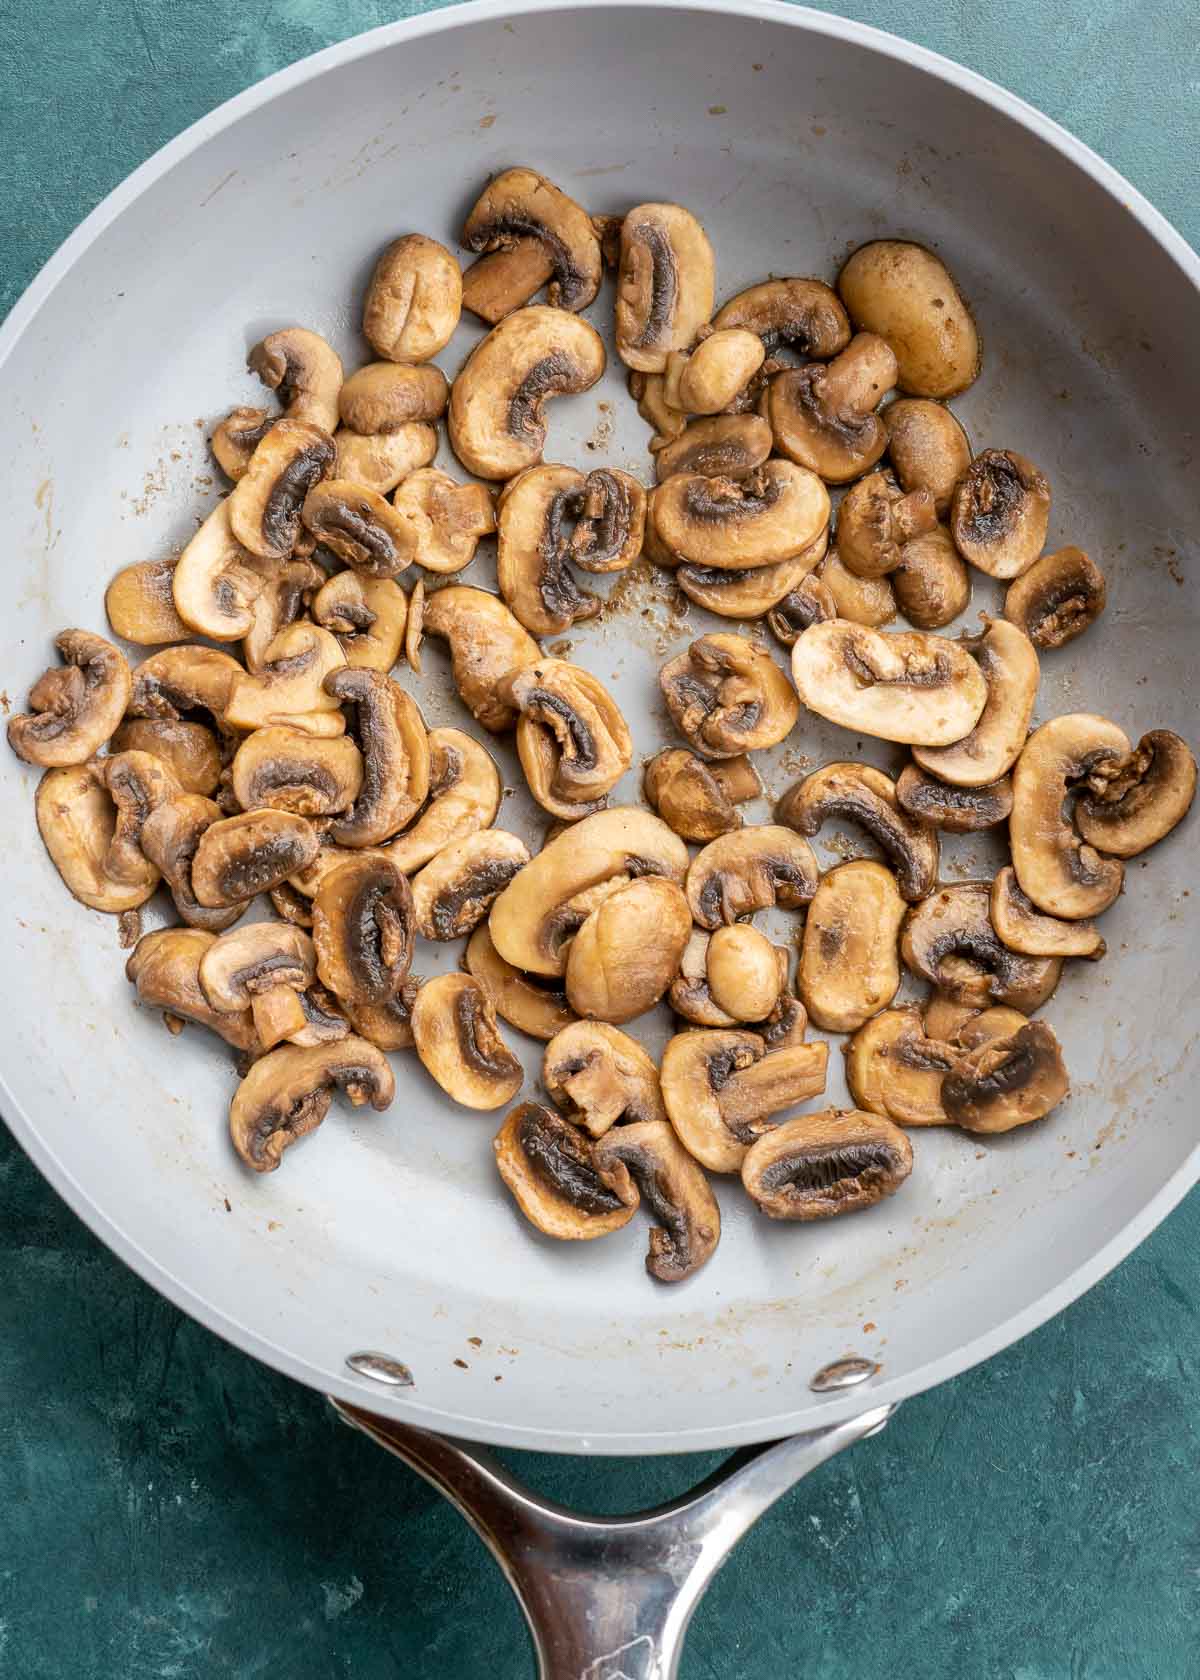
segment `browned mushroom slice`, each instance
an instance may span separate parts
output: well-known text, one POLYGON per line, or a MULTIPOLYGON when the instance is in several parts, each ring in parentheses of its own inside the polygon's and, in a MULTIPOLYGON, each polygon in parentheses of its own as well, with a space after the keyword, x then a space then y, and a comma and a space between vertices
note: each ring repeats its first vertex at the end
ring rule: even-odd
POLYGON ((363 755, 363 779, 360 793, 348 810, 331 824, 330 834, 337 843, 353 847, 376 846, 401 830, 422 806, 429 791, 430 761, 427 732, 417 704, 391 678, 373 669, 344 667, 326 677, 326 692, 338 703, 355 707, 355 730, 363 755))
POLYGON ((203 956, 216 940, 213 933, 191 928, 165 928, 142 935, 126 963, 126 978, 135 986, 140 1005, 163 1010, 176 1018, 193 1021, 210 1028, 238 1051, 257 1053, 261 1046, 248 1008, 240 1014, 222 1014, 211 1007, 200 984, 199 969, 203 956))
POLYGON ((908 912, 901 938, 901 954, 907 967, 956 1001, 983 1009, 992 1003, 1005 1004, 1030 1015, 1054 992, 1062 972, 1062 959, 1019 955, 1004 945, 997 936, 989 916, 990 884, 985 882, 966 882, 944 887, 908 912))
POLYGON ((219 907, 204 907, 196 900, 192 885, 192 863, 202 834, 222 817, 221 808, 213 801, 195 793, 184 793, 159 805, 147 815, 142 825, 140 841, 143 853, 169 886, 179 916, 187 925, 214 933, 221 933, 239 919, 247 906, 241 902, 219 907))
POLYGON ((966 389, 977 378, 982 360, 979 339, 971 313, 947 267, 933 252, 914 242, 889 239, 868 242, 851 254, 838 276, 837 289, 855 327, 880 334, 893 347, 899 364, 898 385, 910 395, 931 398, 948 398, 966 389))
POLYGON ((586 477, 571 467, 543 464, 521 473, 506 488, 498 509, 497 583, 502 597, 523 627, 537 635, 559 634, 578 621, 589 618, 600 612, 601 600, 580 590, 568 563, 570 552, 570 521, 578 516, 584 504, 586 477))
POLYGON ((825 1030, 851 1032, 892 1002, 901 981, 896 941, 906 909, 891 872, 881 865, 867 860, 853 860, 825 873, 806 913, 797 987, 810 1019, 825 1030))
POLYGON ((525 1217, 542 1233, 561 1240, 589 1240, 613 1232, 631 1221, 640 1199, 626 1169, 601 1171, 594 1162, 594 1143, 554 1111, 534 1102, 525 1102, 508 1114, 493 1143, 498 1170, 525 1217))
POLYGON ((155 810, 180 795, 182 790, 172 771, 163 761, 146 752, 130 750, 95 761, 95 771, 103 781, 116 808, 116 819, 103 864, 104 874, 109 881, 152 890, 159 880, 159 872, 143 850, 141 842, 144 822, 155 810))
POLYGON ((462 243, 471 252, 484 253, 508 249, 518 239, 534 239, 541 245, 550 267, 549 303, 575 313, 587 307, 597 295, 603 271, 600 241, 591 218, 583 208, 545 177, 528 168, 517 167, 504 170, 491 180, 467 217, 462 234, 462 243))
POLYGON ((644 1013, 659 1001, 675 976, 691 931, 691 913, 681 888, 669 880, 653 876, 631 882, 599 904, 582 924, 569 947, 565 975, 566 994, 573 1010, 581 1017, 622 1024, 644 1013))
POLYGON ((628 210, 622 222, 616 309, 616 338, 618 353, 628 367, 647 372, 662 372, 669 352, 688 348, 712 315, 714 296, 714 261, 712 247, 701 224, 688 210, 671 203, 645 203, 628 210))
POLYGON ((312 488, 331 473, 336 449, 328 432, 304 420, 279 420, 258 445, 245 472, 227 501, 232 538, 253 554, 270 561, 290 558, 301 530, 301 507, 312 488))
POLYGON ((691 351, 675 350, 668 354, 665 372, 665 395, 670 405, 690 414, 716 415, 736 404, 762 366, 766 352, 758 335, 744 328, 732 327, 708 332, 691 351))
POLYGON ((1057 1037, 1047 1023, 1036 1021, 1025 1024, 1010 1036, 988 1042, 963 1057, 942 1082, 942 1099, 948 1119, 972 1133, 990 1134, 1005 1132, 1043 1117, 1069 1093, 1069 1080, 1057 1037))
POLYGON ((277 916, 295 926, 312 929, 312 913, 311 902, 286 880, 270 890, 268 894, 277 916))
POLYGON ((548 1044, 543 1058, 542 1079, 552 1100, 571 1122, 597 1139, 616 1124, 666 1122, 656 1064, 636 1040, 603 1021, 576 1021, 560 1029, 548 1044))
POLYGON ((9 746, 26 763, 52 767, 79 765, 95 754, 119 726, 131 696, 131 675, 124 657, 111 643, 85 630, 69 629, 55 637, 55 647, 65 664, 48 670, 32 685, 29 695, 30 714, 17 714, 7 724, 9 746))
POLYGON ((245 673, 237 660, 219 650, 195 646, 177 646, 163 649, 145 660, 134 669, 129 715, 159 720, 178 721, 182 713, 206 711, 218 725, 223 725, 233 683, 245 673))
POLYGON ((130 718, 121 724, 112 737, 110 748, 114 753, 129 750, 143 751, 152 754, 170 767, 185 793, 208 795, 217 787, 221 772, 221 760, 214 732, 203 724, 168 718, 130 718))
POLYGON ((303 1024, 289 1035, 288 1043, 304 1047, 310 1047, 340 1042, 350 1035, 351 1024, 338 1002, 324 987, 315 982, 297 995, 303 1017, 303 1024))
POLYGON ((1106 584, 1103 572, 1081 548, 1066 547, 1040 557, 1010 584, 1005 596, 1004 615, 1026 633, 1035 646, 1043 650, 1062 647, 1083 633, 1099 616, 1106 605, 1106 584))
POLYGON ((418 930, 425 939, 445 942, 470 933, 485 918, 496 897, 529 860, 529 850, 519 838, 505 831, 485 829, 449 843, 413 877, 412 888, 418 930))
POLYGON ((531 974, 556 977, 565 973, 568 942, 576 933, 595 904, 579 902, 596 889, 642 876, 659 875, 681 884, 688 867, 687 847, 659 818, 641 808, 615 807, 585 818, 545 845, 497 899, 488 920, 495 947, 506 961, 531 974))
POLYGON ((810 900, 817 889, 820 873, 810 845, 790 828, 777 825, 753 825, 716 838, 699 852, 687 869, 686 891, 695 922, 710 931, 777 904, 792 909, 810 900))
POLYGON ((783 670, 745 637, 734 633, 713 633, 694 640, 687 652, 668 662, 660 671, 659 683, 672 718, 697 753, 708 759, 731 757, 779 743, 790 733, 799 716, 799 702, 783 670))
POLYGON ((777 451, 815 473, 829 483, 846 483, 872 468, 886 449, 887 435, 883 421, 875 411, 896 382, 897 360, 883 339, 869 333, 859 333, 830 363, 813 362, 799 369, 785 369, 770 382, 765 398, 765 415, 771 426, 777 451))
POLYGON ((970 466, 971 450, 967 435, 957 417, 943 403, 923 398, 903 398, 890 403, 881 415, 888 437, 888 456, 903 491, 926 490, 933 496, 938 517, 948 514, 955 485, 970 466))
POLYGON ((896 570, 904 561, 906 545, 937 527, 932 495, 923 489, 904 494, 889 473, 876 470, 861 479, 848 490, 838 511, 837 548, 843 564, 860 577, 877 577, 896 570))
POLYGON ((393 579, 372 577, 349 569, 328 579, 316 593, 311 606, 312 619, 335 635, 348 664, 353 667, 366 667, 387 673, 397 663, 402 648, 408 615, 408 601, 402 589, 393 579))
POLYGON ((287 811, 261 810, 241 813, 214 823, 201 834, 192 862, 192 889, 200 906, 218 908, 243 902, 289 878, 315 860, 320 842, 314 829, 303 817, 287 811))
POLYGON ((209 440, 210 449, 217 463, 230 481, 235 483, 244 476, 256 448, 279 417, 265 409, 251 406, 240 406, 235 408, 218 424, 209 440))
POLYGON ((695 1274, 715 1252, 720 1236, 720 1211, 705 1174, 677 1139, 666 1120, 652 1120, 623 1125, 608 1132, 593 1151, 593 1160, 601 1173, 625 1167, 658 1225, 651 1230, 646 1268, 651 1276, 664 1283, 677 1283, 695 1274))
POLYGON ((1008 775, 983 787, 960 787, 940 781, 914 764, 908 764, 896 782, 896 798, 903 811, 921 823, 953 833, 975 832, 995 826, 1008 819, 1012 805, 1012 785, 1008 775))
POLYGON ((830 507, 827 489, 813 473, 788 461, 771 460, 744 481, 708 477, 697 473, 676 473, 655 491, 653 519, 656 533, 667 548, 684 560, 707 567, 739 569, 773 564, 800 553, 819 539, 829 523, 830 507))
POLYGON ((377 1110, 388 1108, 395 1094, 395 1078, 383 1054, 374 1045, 354 1035, 337 1042, 307 1047, 283 1045, 255 1062, 239 1086, 230 1106, 230 1133, 235 1150, 247 1166, 260 1173, 276 1170, 287 1147, 319 1126, 325 1118, 335 1090, 341 1091, 356 1108, 368 1103, 377 1110))
POLYGON ((307 421, 327 432, 332 432, 337 422, 338 397, 344 375, 341 360, 326 341, 316 333, 304 328, 289 328, 271 334, 254 346, 247 356, 247 367, 278 395, 288 421, 307 421))
POLYGON ((628 388, 637 405, 639 416, 655 430, 649 445, 651 453, 659 451, 681 436, 687 427, 687 417, 666 402, 665 377, 662 373, 649 373, 633 370, 628 377, 628 388))
POLYGON ((872 1206, 897 1191, 912 1170, 912 1147, 904 1132, 883 1116, 858 1110, 830 1109, 794 1118, 762 1136, 747 1153, 741 1169, 743 1185, 760 1210, 772 1218, 807 1221, 858 1211, 872 1206))
POLYGON ((643 790, 648 801, 676 833, 686 840, 705 842, 742 826, 742 817, 736 806, 739 800, 756 797, 761 790, 757 775, 745 760, 747 779, 732 789, 721 775, 724 766, 743 762, 726 760, 708 763, 685 749, 666 749, 648 761, 644 769, 643 790))
POLYGON ((472 976, 448 972, 430 979, 421 988, 412 1006, 412 1027, 417 1054, 425 1068, 451 1099, 472 1109, 491 1110, 509 1101, 519 1089, 524 1075, 520 1064, 508 1049, 498 1031, 493 1007, 486 991, 472 976))
POLYGON ((816 572, 807 574, 795 588, 787 592, 767 613, 767 621, 773 633, 783 646, 790 649, 810 625, 840 616, 836 602, 828 586, 816 572))
POLYGON ((971 599, 971 587, 968 569, 959 556, 947 526, 939 526, 908 541, 901 551, 901 563, 891 575, 891 582, 900 610, 917 629, 930 630, 943 628, 965 610, 971 599))
POLYGON ((830 820, 852 821, 865 829, 887 854, 896 874, 899 890, 904 898, 914 902, 932 891, 938 876, 939 846, 936 832, 924 821, 919 821, 900 806, 897 786, 886 774, 857 762, 834 762, 797 781, 783 796, 776 808, 777 819, 811 839, 830 820))
POLYGON ((497 685, 497 697, 518 709, 517 750, 533 797, 552 814, 569 818, 580 814, 580 808, 603 799, 632 763, 632 739, 621 712, 603 685, 590 673, 564 660, 545 659, 512 673, 497 685))
POLYGON ((1021 630, 1003 620, 990 620, 981 636, 964 639, 963 646, 972 654, 987 684, 987 701, 975 727, 959 741, 940 748, 914 747, 913 757, 924 770, 960 787, 983 788, 1002 778, 1012 767, 1024 747, 1040 681, 1040 667, 1035 649, 1021 630))
POLYGON ((305 526, 318 541, 346 563, 371 577, 394 577, 416 558, 430 521, 418 510, 399 510, 378 493, 350 480, 328 479, 314 486, 303 501, 302 516, 305 526))
POLYGON ((325 584, 327 574, 310 560, 295 559, 274 565, 269 576, 261 580, 261 586, 251 605, 251 623, 242 641, 242 653, 247 669, 258 674, 263 668, 268 648, 282 629, 292 624, 302 615, 310 598, 325 584))
POLYGON ((530 237, 513 239, 512 244, 483 255, 467 268, 463 276, 463 306, 493 326, 507 315, 529 303, 547 282, 553 271, 553 264, 540 240, 530 237))
POLYGON ((424 363, 446 346, 459 321, 462 304, 462 277, 458 262, 442 244, 422 234, 410 233, 391 242, 378 257, 364 298, 363 333, 378 356, 400 363, 424 363))
POLYGON ((805 358, 825 360, 838 354, 850 341, 850 326, 843 305, 834 290, 818 279, 796 277, 775 279, 752 286, 729 300, 717 313, 712 324, 718 329, 741 327, 757 334, 770 355, 785 347, 805 358))
POLYGON ((874 628, 878 628, 894 619, 897 611, 897 604, 891 580, 888 576, 872 579, 860 578, 843 565, 836 549, 832 547, 817 570, 817 577, 829 594, 836 608, 832 616, 874 628))
POLYGON ((461 698, 478 722, 496 734, 510 729, 516 721, 516 709, 496 694, 500 681, 515 670, 535 664, 542 657, 537 644, 498 596, 462 585, 450 585, 427 597, 424 625, 427 634, 446 639, 450 645, 453 679, 461 698))
POLYGON ((70 893, 90 908, 116 914, 135 909, 151 896, 157 881, 157 871, 150 869, 148 881, 115 878, 109 874, 109 859, 119 814, 96 764, 52 768, 40 779, 35 804, 37 827, 50 857, 70 893))
POLYGON ((342 812, 358 798, 363 776, 362 756, 350 737, 315 738, 297 730, 272 725, 252 732, 239 748, 231 766, 233 793, 244 811, 266 806, 293 811, 305 816, 317 816, 342 812))
POLYGON ((306 1029, 307 1020, 299 995, 314 982, 316 963, 312 940, 304 930, 284 922, 256 922, 226 932, 205 951, 199 966, 199 980, 210 1005, 220 1013, 240 1014, 249 1008, 264 1051, 306 1029))
POLYGON ((631 475, 618 469, 600 468, 588 473, 576 526, 570 541, 570 558, 587 572, 604 574, 626 570, 642 551, 647 509, 647 495, 644 487, 631 475))
POLYGON ((385 1004, 398 994, 410 972, 416 928, 416 914, 409 882, 385 856, 360 854, 339 865, 323 878, 312 900, 313 932, 317 972, 323 984, 347 1007, 385 1004))
POLYGON ((141 645, 158 645, 186 640, 191 632, 176 610, 172 588, 176 559, 136 562, 125 567, 115 575, 106 590, 104 600, 106 615, 115 634, 141 645))
POLYGON ((774 1009, 755 1029, 762 1037, 769 1053, 805 1043, 808 1023, 807 1012, 801 1002, 786 986, 789 952, 784 947, 776 947, 780 966, 781 990, 774 1009))
POLYGON ((341 389, 338 411, 343 425, 361 435, 387 434, 415 422, 433 422, 446 410, 449 389, 444 373, 434 365, 412 366, 382 360, 364 366, 346 380, 341 389))
POLYGON ((605 354, 601 338, 588 323, 564 310, 533 305, 507 316, 476 346, 454 382, 448 413, 448 431, 454 452, 467 470, 484 479, 506 479, 541 461, 546 438, 544 403, 552 397, 582 393, 592 387, 604 372, 605 354))
POLYGON ((790 559, 752 568, 732 570, 727 568, 680 565, 676 572, 676 580, 681 590, 689 599, 722 617, 749 619, 762 617, 783 600, 793 595, 824 557, 828 542, 828 533, 823 531, 812 544, 790 559))
POLYGON ((687 1152, 713 1172, 737 1173, 754 1139, 773 1127, 775 1113, 820 1094, 825 1088, 828 1047, 822 1040, 767 1053, 762 1037, 750 1031, 730 1030, 689 1030, 671 1039, 663 1052, 661 1073, 662 1095, 671 1124, 687 1152))
POLYGON ((341 427, 334 436, 336 456, 332 477, 354 482, 383 495, 390 493, 411 474, 430 465, 436 455, 439 441, 436 426, 416 421, 405 424, 386 434, 362 435, 341 427))
POLYGON ((942 1081, 964 1054, 960 1047, 928 1036, 919 1009, 910 1006, 883 1011, 857 1029, 846 1048, 846 1074, 850 1093, 857 1107, 879 1115, 908 1128, 949 1124, 941 1099, 942 1081))
POLYGON ((1121 891, 1125 869, 1116 857, 1102 857, 1093 844, 1085 841, 1063 817, 1064 802, 1073 785, 1106 770, 1123 767, 1130 757, 1130 743, 1122 730, 1104 718, 1084 713, 1060 715, 1031 734, 1013 770, 1013 803, 1009 831, 1013 866, 1021 889, 1037 908, 1058 917, 1075 921, 1099 914, 1113 903, 1121 891))
POLYGON ((483 485, 458 482, 448 474, 431 467, 413 473, 401 484, 392 501, 397 513, 410 518, 418 536, 415 561, 426 570, 442 574, 458 573, 473 560, 480 538, 496 530, 495 508, 491 492, 483 485))
POLYGON ((1144 735, 1125 761, 1102 761, 1090 771, 1075 811, 1075 823, 1084 840, 1104 853, 1124 858, 1134 857, 1167 836, 1188 813, 1196 791, 1197 764, 1186 742, 1169 730, 1156 730, 1144 735))
POLYGON ((786 968, 781 969, 776 947, 757 929, 747 924, 718 927, 708 938, 705 960, 706 976, 710 995, 717 1009, 734 1021, 752 1023, 765 1021, 776 1008, 786 976, 786 968))
POLYGON ((414 1040, 411 1021, 412 1008, 422 983, 418 977, 410 976, 395 994, 380 1004, 347 1004, 345 1007, 355 1032, 382 1050, 389 1052, 414 1048, 414 1040))
POLYGON ((792 650, 792 677, 802 702, 813 712, 845 728, 884 739, 924 746, 944 746, 961 740, 977 724, 988 697, 988 686, 978 665, 956 642, 925 632, 885 633, 837 619, 815 624, 805 631, 792 650))
POLYGON ((470 935, 462 965, 484 988, 500 1018, 532 1037, 546 1042, 576 1020, 562 988, 527 975, 504 960, 495 948, 487 924, 482 924, 470 935))
POLYGON ((680 958, 679 971, 668 990, 668 1002, 677 1015, 694 1025, 711 1028, 726 1028, 738 1025, 737 1018, 718 1007, 710 991, 707 970, 707 953, 712 934, 694 929, 680 958))
POLYGON ((428 732, 430 763, 429 801, 417 821, 388 845, 388 855, 405 874, 413 874, 448 846, 490 826, 500 806, 501 790, 499 771, 487 750, 471 737, 456 729, 442 728, 428 732))
POLYGON ((345 657, 332 633, 306 622, 298 622, 282 629, 266 648, 261 671, 254 673, 238 671, 231 681, 222 720, 234 728, 247 731, 270 725, 290 726, 314 734, 341 734, 344 725, 337 711, 338 701, 324 686, 325 678, 345 667, 345 657))
POLYGON ((739 481, 746 479, 766 462, 771 453, 772 437, 769 425, 762 417, 752 414, 717 415, 694 421, 674 440, 656 453, 655 468, 657 481, 661 483, 676 473, 696 474, 739 481))
POLYGON ((1011 451, 988 449, 976 457, 954 491, 951 512, 951 530, 956 546, 965 560, 992 577, 1004 580, 1017 578, 1040 556, 1047 533, 1051 494, 1047 480, 1030 460, 1011 451))
POLYGON ((177 613, 189 630, 219 641, 234 641, 246 635, 254 621, 254 606, 265 582, 247 550, 233 536, 230 523, 230 501, 220 501, 185 547, 175 567, 172 580, 173 599, 177 613))
POLYGON ((990 918, 996 934, 1009 949, 1026 955, 1099 959, 1105 954, 1106 944, 1094 923, 1086 920, 1065 921, 1039 911, 1021 890, 1014 871, 1009 865, 998 871, 991 885, 990 918))

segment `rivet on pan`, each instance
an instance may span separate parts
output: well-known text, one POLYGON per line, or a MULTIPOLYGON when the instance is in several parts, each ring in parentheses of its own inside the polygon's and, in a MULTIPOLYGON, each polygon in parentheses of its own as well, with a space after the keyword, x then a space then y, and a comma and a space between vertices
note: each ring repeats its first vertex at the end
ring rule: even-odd
POLYGON ((353 1353, 345 1359, 347 1366, 357 1374, 374 1380, 382 1384, 395 1387, 414 1386, 414 1377, 409 1367, 402 1362, 384 1354, 368 1351, 353 1353))
POLYGON ((848 1356, 834 1361, 819 1369, 811 1379, 809 1385, 811 1390, 818 1393, 834 1392, 856 1386, 868 1380, 878 1372, 880 1367, 875 1361, 859 1356, 848 1356))

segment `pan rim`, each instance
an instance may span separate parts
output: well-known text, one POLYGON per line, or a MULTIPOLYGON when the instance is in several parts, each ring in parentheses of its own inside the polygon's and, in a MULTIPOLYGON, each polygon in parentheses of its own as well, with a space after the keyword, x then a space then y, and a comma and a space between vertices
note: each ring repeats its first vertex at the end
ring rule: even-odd
MULTIPOLYGON (((949 1353, 890 1380, 884 1374, 869 1390, 809 1399, 806 1405, 707 1427, 646 1432, 550 1430, 494 1421, 465 1409, 448 1413, 350 1375, 324 1372, 207 1301, 193 1286, 163 1265, 91 1198, 67 1165, 45 1142, 0 1069, 0 1093, 6 1125, 43 1176, 104 1245, 168 1300, 213 1333, 311 1389, 444 1433, 496 1445, 534 1450, 605 1455, 706 1451, 772 1440, 803 1428, 840 1423, 870 1407, 897 1403, 974 1366, 1028 1334, 1082 1295, 1131 1253, 1175 1207, 1200 1177, 1200 1144, 1112 1239, 1035 1301, 949 1353)), ((1122 205, 1200 293, 1200 257, 1137 189, 1082 141, 1022 99, 949 58, 877 28, 775 0, 555 0, 471 0, 373 29, 311 54, 245 89, 196 121, 147 159, 104 198, 59 246, 0 325, 0 370, 70 269, 127 208, 168 171, 216 135, 268 103, 332 70, 408 39, 454 31, 478 22, 557 11, 640 10, 738 15, 852 43, 928 73, 1007 117, 1050 146, 1122 205)))

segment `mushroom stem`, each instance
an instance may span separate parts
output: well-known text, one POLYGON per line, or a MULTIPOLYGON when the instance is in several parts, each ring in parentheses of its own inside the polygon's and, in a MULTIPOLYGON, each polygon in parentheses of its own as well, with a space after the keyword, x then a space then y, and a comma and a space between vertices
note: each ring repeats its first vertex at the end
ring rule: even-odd
POLYGON ((303 1029, 306 1018, 299 994, 291 985, 277 985, 251 996, 252 1016, 264 1049, 268 1050, 303 1029))
POLYGON ((825 1088, 829 1045, 823 1040, 791 1046, 771 1053, 734 1074, 720 1089, 718 1100, 721 1115, 729 1131, 744 1142, 764 1130, 764 1122, 782 1110, 821 1094, 825 1088))

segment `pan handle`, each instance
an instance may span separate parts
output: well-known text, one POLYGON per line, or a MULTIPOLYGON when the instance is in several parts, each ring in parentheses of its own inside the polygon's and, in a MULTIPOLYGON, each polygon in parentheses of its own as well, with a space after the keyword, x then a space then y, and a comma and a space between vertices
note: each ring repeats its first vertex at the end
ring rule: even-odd
POLYGON ((676 1680, 685 1631, 704 1590, 735 1544, 781 1495, 825 1460, 883 1428, 893 1408, 878 1406, 845 1423, 739 1452, 697 1488, 665 1506, 623 1518, 591 1518, 535 1496, 486 1450, 331 1400, 339 1416, 417 1471, 457 1507, 497 1559, 526 1616, 537 1656, 539 1680, 676 1680))

